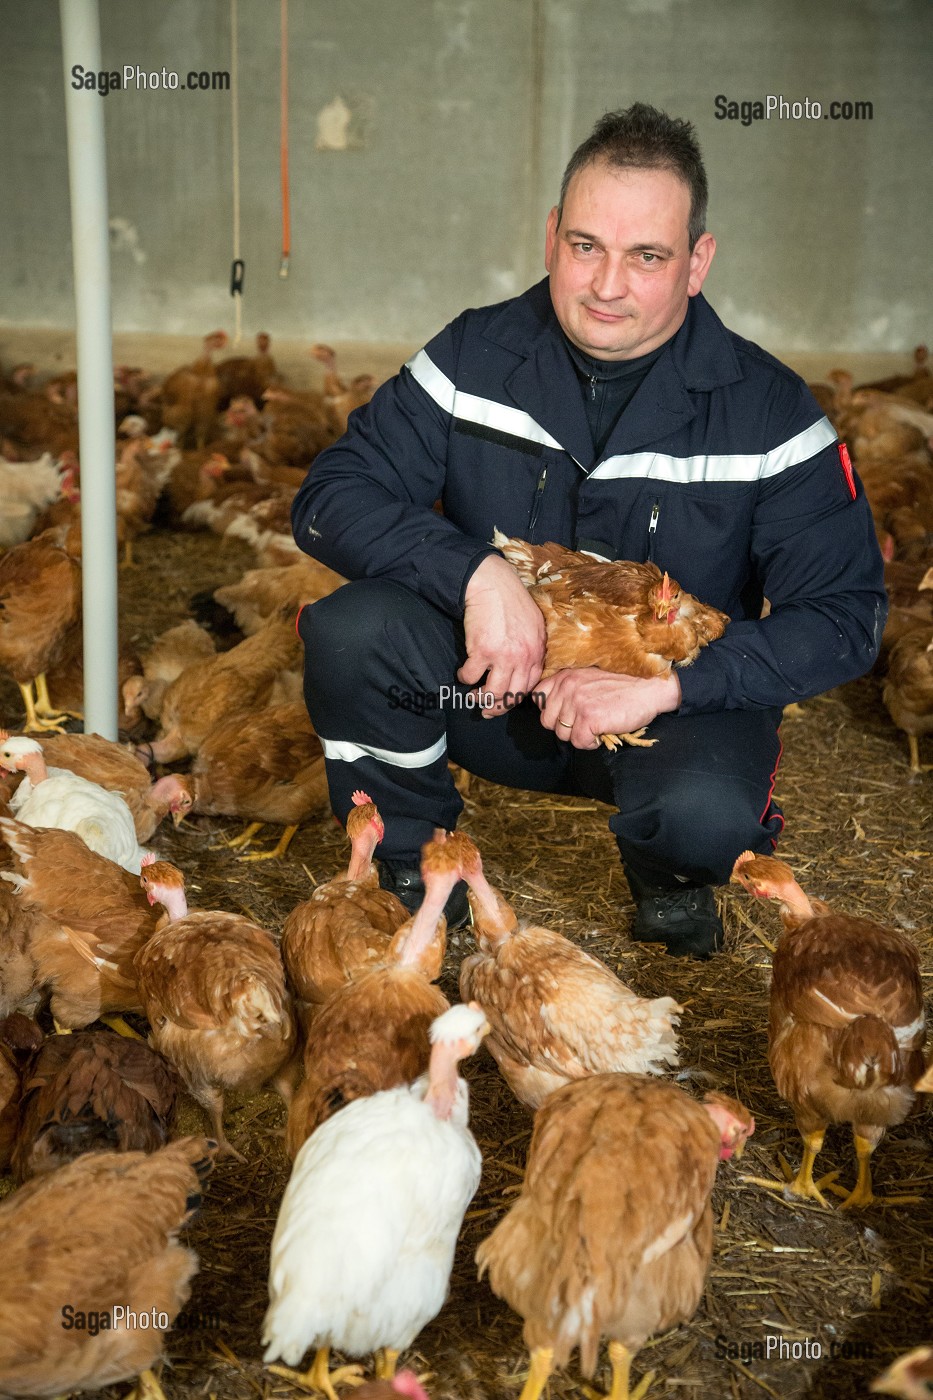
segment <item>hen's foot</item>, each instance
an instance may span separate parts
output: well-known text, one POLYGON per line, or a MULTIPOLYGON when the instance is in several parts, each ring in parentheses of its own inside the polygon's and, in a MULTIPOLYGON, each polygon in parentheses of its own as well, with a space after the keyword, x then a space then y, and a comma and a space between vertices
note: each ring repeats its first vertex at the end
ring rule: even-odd
POLYGON ((83 721, 83 713, 54 706, 49 696, 47 678, 43 672, 35 678, 36 710, 39 717, 60 722, 63 716, 83 721))
POLYGON ((778 1153, 784 1175, 784 1180, 743 1176, 741 1180, 773 1190, 780 1190, 786 1199, 798 1198, 815 1200, 826 1209, 829 1205, 819 1188, 829 1185, 838 1175, 838 1171, 831 1172, 820 1178, 818 1182, 813 1181, 813 1169, 816 1158, 822 1146, 824 1133, 821 1131, 803 1135, 804 1147, 804 1156, 796 1176, 792 1175, 791 1170, 785 1159, 778 1153))
POLYGON ((375 1355, 375 1375, 377 1379, 390 1381, 395 1377, 399 1351, 391 1348, 380 1348, 375 1355))
POLYGON ((609 1394, 605 1396, 588 1386, 583 1387, 588 1400, 643 1400, 656 1376, 654 1371, 647 1373, 633 1390, 630 1389, 630 1372, 633 1353, 620 1342, 610 1342, 608 1350, 610 1363, 612 1368, 612 1385, 609 1394))
POLYGON ((244 848, 250 844, 257 833, 261 830, 264 823, 260 822, 254 822, 247 825, 237 837, 217 840, 216 846, 230 849, 244 848))
POLYGON ((617 735, 613 734, 600 734, 599 738, 602 744, 613 753, 624 744, 641 747, 652 747, 659 741, 655 739, 646 739, 642 737, 648 729, 646 725, 637 730, 617 735))
POLYGON ((341 1366, 332 1371, 328 1370, 329 1348, 318 1348, 311 1369, 304 1373, 278 1365, 271 1365, 267 1368, 275 1374, 291 1381, 303 1389, 313 1394, 323 1394, 329 1400, 340 1400, 334 1385, 345 1385, 354 1386, 362 1384, 364 1379, 362 1368, 357 1365, 341 1366))
POLYGON ((166 1400, 164 1392, 156 1376, 151 1370, 147 1369, 139 1374, 137 1385, 127 1398, 127 1400, 166 1400))
POLYGON ((842 1188, 835 1186, 829 1188, 843 1198, 840 1209, 845 1210, 865 1208, 874 1204, 881 1205, 902 1205, 922 1202, 923 1197, 915 1195, 901 1195, 880 1197, 875 1195, 872 1189, 870 1159, 874 1144, 856 1134, 855 1141, 858 1164, 858 1177, 854 1189, 848 1193, 842 1188))
MULTIPOLYGON (((26 715, 23 733, 64 732, 62 727, 68 718, 66 714, 58 714, 48 713, 40 716, 33 693, 32 683, 25 685, 19 685, 26 715)), ((38 679, 36 683, 38 689, 38 679)))
POLYGON ((240 861, 258 861, 279 858, 285 854, 291 841, 298 829, 297 824, 287 827, 279 841, 273 849, 266 851, 254 851, 240 857, 240 861))
POLYGON ((539 1400, 544 1390, 553 1367, 553 1348, 537 1348, 531 1351, 530 1360, 530 1366, 526 1380, 518 1400, 539 1400))

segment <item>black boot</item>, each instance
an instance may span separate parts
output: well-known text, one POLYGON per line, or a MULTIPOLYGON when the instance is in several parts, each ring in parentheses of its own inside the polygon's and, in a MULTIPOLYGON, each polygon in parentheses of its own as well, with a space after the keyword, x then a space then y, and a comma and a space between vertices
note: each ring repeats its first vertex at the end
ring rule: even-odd
POLYGON ((687 886, 671 889, 652 888, 626 869, 627 876, 637 908, 630 935, 633 940, 665 943, 668 955, 705 960, 722 948, 724 932, 717 910, 713 889, 707 886, 687 886))
MULTIPOLYGON (((414 914, 424 900, 425 889, 419 866, 382 859, 379 863, 379 882, 381 887, 395 893, 404 906, 414 914)), ((447 921, 448 930, 460 929, 470 921, 470 909, 467 898, 467 884, 461 880, 455 886, 447 900, 444 911, 447 921)))

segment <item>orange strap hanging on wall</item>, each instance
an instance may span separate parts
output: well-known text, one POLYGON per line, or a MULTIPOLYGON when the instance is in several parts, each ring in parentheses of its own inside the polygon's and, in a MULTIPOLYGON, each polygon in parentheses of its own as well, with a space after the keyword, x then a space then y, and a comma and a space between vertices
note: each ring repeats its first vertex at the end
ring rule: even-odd
POLYGON ((288 0, 280 0, 280 164, 282 219, 282 250, 279 275, 283 279, 288 277, 290 256, 290 200, 288 146, 288 0))

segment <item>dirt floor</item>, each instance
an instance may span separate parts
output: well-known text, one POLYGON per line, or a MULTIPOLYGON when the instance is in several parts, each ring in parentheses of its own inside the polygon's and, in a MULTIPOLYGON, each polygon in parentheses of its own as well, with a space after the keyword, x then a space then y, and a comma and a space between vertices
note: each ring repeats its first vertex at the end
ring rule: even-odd
MULTIPOLYGON (((635 1362, 635 1375, 656 1371, 649 1396, 822 1398, 836 1400, 865 1395, 868 1381, 899 1352, 932 1339, 933 1121, 927 1107, 887 1137, 875 1156, 875 1185, 880 1193, 911 1190, 921 1203, 851 1215, 785 1200, 742 1182, 743 1171, 773 1177, 782 1156, 796 1168, 801 1150, 790 1112, 776 1097, 765 1058, 770 947, 779 932, 777 918, 736 890, 722 891, 727 950, 706 965, 676 961, 626 938, 632 909, 607 824, 609 810, 595 803, 518 793, 474 780, 462 824, 480 843, 490 874, 522 912, 558 927, 600 956, 642 995, 672 994, 688 1006, 682 1024, 684 1069, 697 1090, 716 1086, 744 1100, 756 1115, 758 1129, 742 1163, 723 1165, 714 1197, 717 1248, 705 1296, 693 1321, 653 1340, 635 1362), (809 1361, 763 1356, 768 1339, 809 1345, 809 1361)), ((906 741, 888 721, 876 679, 869 678, 807 704, 801 716, 784 724, 785 754, 776 790, 788 822, 781 850, 805 888, 845 910, 877 918, 909 931, 921 948, 927 978, 933 977, 933 775, 911 782, 906 741)), ((204 1397, 286 1397, 300 1393, 262 1369, 259 1344, 270 1241, 288 1169, 282 1140, 284 1108, 273 1094, 229 1104, 228 1132, 248 1163, 221 1162, 210 1182, 202 1215, 189 1233, 202 1261, 187 1311, 194 1325, 169 1335, 163 1384, 169 1400, 204 1397)), ((484 1156, 483 1178, 463 1229, 448 1303, 404 1360, 432 1378, 426 1383, 434 1400, 515 1400, 523 1382, 521 1322, 475 1277, 474 1250, 507 1208, 521 1180, 531 1118, 516 1103, 484 1053, 465 1069, 471 1082, 473 1127, 484 1156)), ((328 816, 300 830, 284 862, 245 864, 215 842, 237 824, 207 817, 159 834, 153 845, 185 870, 192 906, 242 911, 278 933, 289 910, 344 860, 344 837, 328 816)), ((138 569, 121 572, 123 632, 141 644, 185 615, 189 595, 238 576, 253 560, 246 548, 208 536, 158 533, 137 541, 138 569)), ((855 1163, 846 1131, 830 1132, 819 1165, 851 1186, 855 1163)), ((442 990, 455 998, 458 961, 471 946, 468 932, 451 937, 442 990)), ((550 1400, 587 1395, 573 1368, 550 1382, 550 1400)), ((20 719, 17 691, 0 680, 0 716, 13 729, 20 719)), ((186 1101, 178 1124, 182 1131, 202 1130, 200 1112, 186 1101)), ((596 1386, 608 1390, 608 1368, 602 1369, 596 1386)))

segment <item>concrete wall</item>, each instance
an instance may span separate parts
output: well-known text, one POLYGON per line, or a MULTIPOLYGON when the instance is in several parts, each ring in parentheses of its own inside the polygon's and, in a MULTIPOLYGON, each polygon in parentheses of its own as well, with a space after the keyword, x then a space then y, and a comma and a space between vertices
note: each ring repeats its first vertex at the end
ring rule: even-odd
MULTIPOLYGON (((500 300, 540 276, 543 223, 567 156, 603 110, 643 98, 696 122, 713 188, 709 223, 720 244, 707 291, 728 324, 777 351, 899 351, 929 337, 928 225, 933 181, 928 151, 933 10, 927 0, 425 0, 290 0, 292 261, 289 280, 279 279, 278 5, 272 0, 239 0, 242 247, 247 266, 246 327, 294 337, 418 344, 465 305, 500 300), (872 121, 717 121, 714 99, 763 100, 770 92, 797 101, 865 100, 874 104, 872 121), (337 149, 317 149, 323 130, 337 149)), ((233 322, 227 290, 232 241, 230 95, 210 92, 124 90, 104 97, 108 139, 115 326, 128 332, 198 333, 233 322)), ((68 326, 73 316, 58 0, 0 0, 0 201, 0 325, 68 326)), ((105 68, 178 71, 230 69, 230 0, 100 0, 105 68)))

